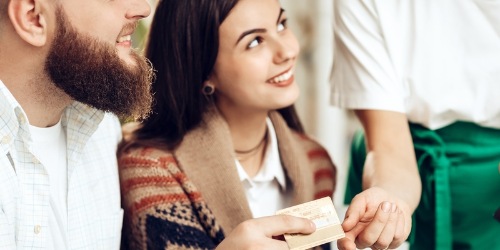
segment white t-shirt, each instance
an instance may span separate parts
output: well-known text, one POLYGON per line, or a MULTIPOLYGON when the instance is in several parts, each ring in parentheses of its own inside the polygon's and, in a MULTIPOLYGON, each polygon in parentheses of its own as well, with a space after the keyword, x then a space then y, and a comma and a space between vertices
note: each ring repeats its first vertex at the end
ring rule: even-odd
POLYGON ((50 189, 50 205, 49 226, 48 249, 68 249, 67 240, 67 196, 68 190, 66 140, 66 136, 60 121, 56 125, 46 128, 42 128, 29 126, 33 142, 32 149, 34 154, 40 162, 44 165, 49 177, 50 189))
POLYGON ((266 216, 274 215, 276 211, 291 206, 292 204, 292 188, 286 186, 286 177, 281 163, 275 130, 271 121, 268 117, 267 120, 267 125, 269 138, 262 166, 257 175, 252 178, 250 178, 237 159, 236 161, 236 165, 240 179, 244 188, 249 206, 254 218, 266 216))
POLYGON ((437 129, 459 120, 473 122, 486 127, 500 128, 500 0, 385 0, 381 1, 345 0, 335 0, 335 41, 336 47, 332 83, 331 104, 345 108, 387 110, 405 113, 411 122, 419 123, 431 129, 437 129))

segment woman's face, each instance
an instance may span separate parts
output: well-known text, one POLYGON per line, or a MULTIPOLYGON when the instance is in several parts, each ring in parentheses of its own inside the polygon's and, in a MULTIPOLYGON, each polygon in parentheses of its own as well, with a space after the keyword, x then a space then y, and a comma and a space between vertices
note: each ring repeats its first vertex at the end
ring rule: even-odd
POLYGON ((243 111, 267 111, 282 108, 292 104, 298 99, 299 91, 294 79, 295 62, 300 51, 298 42, 292 31, 287 28, 286 21, 286 14, 280 5, 278 0, 239 0, 219 28, 220 36, 219 52, 215 63, 214 70, 208 81, 215 86, 217 98, 217 105, 222 109, 235 109, 243 111))

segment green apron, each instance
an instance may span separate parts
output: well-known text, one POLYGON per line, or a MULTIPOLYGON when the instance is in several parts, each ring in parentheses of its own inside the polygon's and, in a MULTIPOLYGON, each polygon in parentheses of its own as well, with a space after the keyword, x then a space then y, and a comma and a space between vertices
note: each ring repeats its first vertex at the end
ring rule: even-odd
MULTIPOLYGON (((481 127, 471 123, 457 122, 443 128, 433 131, 416 124, 410 124, 410 128, 422 182, 422 194, 421 201, 413 217, 412 233, 409 238, 411 249, 437 249, 441 250, 456 249, 500 249, 500 223, 493 218, 493 214, 500 206, 500 176, 499 172, 500 156, 500 130, 481 127)), ((361 179, 366 152, 363 133, 357 133, 354 137, 351 150, 351 163, 345 197, 347 205, 355 195, 361 191, 361 179)))

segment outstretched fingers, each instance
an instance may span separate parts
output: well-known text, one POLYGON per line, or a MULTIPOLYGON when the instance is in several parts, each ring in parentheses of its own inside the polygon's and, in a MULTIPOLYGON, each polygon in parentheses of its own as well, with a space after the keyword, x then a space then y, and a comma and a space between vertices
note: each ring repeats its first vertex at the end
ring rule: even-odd
POLYGON ((358 195, 357 195, 352 199, 351 203, 348 208, 345 215, 345 218, 342 224, 343 229, 347 232, 353 229, 366 215, 365 215, 368 209, 368 205, 364 196, 358 195))
POLYGON ((386 201, 380 204, 375 215, 364 231, 359 234, 355 241, 358 248, 362 248, 373 247, 377 249, 386 249, 391 243, 394 237, 398 221, 397 205, 386 201))

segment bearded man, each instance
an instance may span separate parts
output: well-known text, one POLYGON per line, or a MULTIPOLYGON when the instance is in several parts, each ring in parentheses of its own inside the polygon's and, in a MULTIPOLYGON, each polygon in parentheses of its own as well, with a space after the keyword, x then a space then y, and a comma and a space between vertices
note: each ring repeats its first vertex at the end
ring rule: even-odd
POLYGON ((139 19, 149 16, 150 8, 146 0, 107 1, 99 0, 0 0, 0 235, 0 249, 119 249, 123 213, 121 209, 116 157, 116 147, 121 138, 120 125, 116 116, 141 118, 147 116, 151 103, 150 86, 152 70, 148 62, 132 50, 130 38, 139 19))

